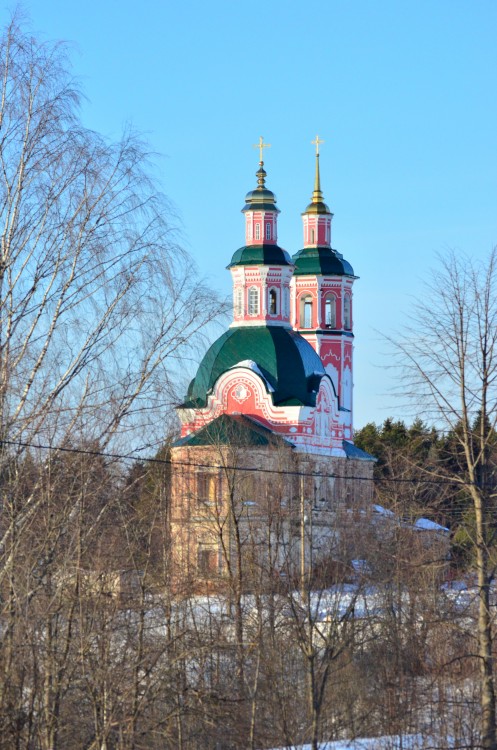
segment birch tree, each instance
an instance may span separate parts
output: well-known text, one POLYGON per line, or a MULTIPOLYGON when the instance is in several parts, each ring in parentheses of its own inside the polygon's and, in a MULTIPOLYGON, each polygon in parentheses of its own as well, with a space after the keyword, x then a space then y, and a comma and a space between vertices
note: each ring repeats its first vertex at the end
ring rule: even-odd
POLYGON ((67 715, 67 690, 74 692, 77 646, 83 579, 93 581, 88 569, 104 559, 107 529, 104 522, 121 523, 114 510, 120 487, 119 472, 98 471, 98 460, 78 463, 80 473, 69 469, 70 461, 57 461, 62 456, 120 450, 128 452, 162 438, 184 360, 195 351, 206 325, 217 316, 221 306, 199 281, 190 258, 179 248, 171 222, 171 208, 150 176, 150 154, 141 139, 129 130, 114 144, 82 125, 79 108, 82 96, 72 75, 65 45, 41 41, 32 35, 16 14, 0 34, 0 483, 0 729, 15 747, 61 747, 61 723, 67 715))
MULTIPOLYGON (((451 253, 433 274, 422 300, 415 307, 411 318, 412 323, 394 343, 402 378, 400 386, 403 394, 422 407, 422 418, 436 423, 458 441, 462 460, 451 478, 470 493, 474 510, 474 533, 472 538, 475 551, 479 605, 476 641, 480 674, 482 747, 493 750, 497 747, 496 726, 496 701, 492 649, 493 635, 490 608, 490 590, 495 571, 489 548, 494 543, 495 525, 492 519, 495 510, 496 480, 489 456, 494 443, 497 420, 497 250, 493 250, 486 261, 478 263, 451 253)), ((447 467, 440 466, 440 475, 447 476, 447 467)))

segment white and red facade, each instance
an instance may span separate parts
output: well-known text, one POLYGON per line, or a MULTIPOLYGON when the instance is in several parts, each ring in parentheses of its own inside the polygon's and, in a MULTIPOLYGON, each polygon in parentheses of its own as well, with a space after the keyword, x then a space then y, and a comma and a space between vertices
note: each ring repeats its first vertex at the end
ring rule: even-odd
MULTIPOLYGON (((311 203, 303 214, 304 246, 292 259, 277 246, 277 210, 274 196, 265 186, 262 161, 258 173, 259 187, 248 194, 245 208, 245 247, 236 252, 230 265, 233 284, 233 321, 229 329, 268 328, 285 328, 291 333, 292 345, 298 348, 307 371, 314 369, 316 387, 306 403, 275 403, 273 386, 263 373, 258 357, 258 347, 254 346, 253 356, 241 351, 239 361, 235 361, 210 385, 204 405, 185 403, 179 410, 182 426, 182 438, 191 435, 222 414, 245 414, 291 442, 298 451, 336 456, 345 456, 343 441, 352 442, 353 337, 352 288, 355 277, 351 268, 331 247, 332 214, 322 199, 319 182, 319 162, 317 157, 315 189, 311 203)), ((278 373, 285 364, 278 360, 278 373)))

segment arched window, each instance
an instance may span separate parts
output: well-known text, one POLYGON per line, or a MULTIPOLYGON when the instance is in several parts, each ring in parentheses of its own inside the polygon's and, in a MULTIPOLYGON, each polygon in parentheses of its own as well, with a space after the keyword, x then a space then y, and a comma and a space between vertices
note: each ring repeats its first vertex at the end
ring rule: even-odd
POLYGON ((256 240, 260 240, 260 225, 261 224, 257 223, 255 225, 255 238, 256 240))
POLYGON ((312 328, 313 309, 312 298, 309 294, 301 298, 300 305, 300 328, 312 328))
POLYGON ((271 238, 271 227, 270 223, 266 223, 266 227, 265 234, 267 240, 270 240, 271 238))
POLYGON ((240 318, 243 314, 243 291, 241 288, 237 288, 235 294, 235 316, 240 318))
POLYGON ((272 288, 269 292, 269 315, 278 315, 278 293, 276 289, 272 288))
POLYGON ((351 327, 351 303, 350 296, 346 295, 344 298, 344 328, 350 331, 351 327))
POLYGON ((252 316, 257 316, 259 313, 259 291, 257 287, 250 287, 248 291, 248 314, 252 316))
POLYGON ((336 328, 336 303, 334 295, 331 295, 325 298, 325 323, 326 327, 331 328, 336 328))

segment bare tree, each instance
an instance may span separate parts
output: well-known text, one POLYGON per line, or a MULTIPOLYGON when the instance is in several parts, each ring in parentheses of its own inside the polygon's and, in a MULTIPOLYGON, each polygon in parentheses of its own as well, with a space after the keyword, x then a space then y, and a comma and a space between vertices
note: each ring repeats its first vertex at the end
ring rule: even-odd
MULTIPOLYGON (((439 270, 434 272, 423 300, 415 306, 411 325, 394 343, 402 375, 401 390, 423 408, 422 417, 436 421, 442 428, 451 432, 460 445, 462 458, 460 469, 451 477, 469 490, 473 503, 475 518, 474 542, 478 583, 479 607, 477 642, 481 681, 481 714, 482 746, 493 750, 497 747, 496 726, 496 700, 493 669, 492 642, 492 621, 490 611, 490 588, 494 570, 489 554, 489 545, 493 542, 494 528, 492 513, 495 507, 495 480, 489 459, 490 449, 494 441, 497 418, 497 251, 493 250, 485 263, 476 263, 467 258, 450 255, 441 261, 439 270)), ((439 471, 446 476, 444 466, 439 471)))
POLYGON ((192 354, 206 326, 222 307, 199 281, 190 259, 178 246, 169 220, 172 210, 149 175, 150 153, 138 137, 129 131, 115 144, 82 126, 79 115, 80 91, 70 75, 66 47, 33 38, 16 14, 0 36, 0 479, 1 483, 0 558, 0 725, 7 746, 54 748, 94 735, 103 748, 110 729, 117 733, 118 714, 107 710, 110 700, 129 707, 121 735, 132 745, 145 712, 145 696, 158 693, 147 681, 150 673, 156 678, 162 653, 145 638, 145 583, 140 586, 133 614, 125 617, 113 591, 118 554, 125 551, 132 574, 143 564, 149 582, 150 537, 163 519, 151 521, 139 547, 123 496, 123 472, 97 454, 118 448, 130 451, 163 437, 182 362, 192 354), (129 645, 132 668, 122 671, 126 701, 119 702, 117 644, 129 645), (81 694, 92 697, 95 715, 93 731, 87 729, 85 701, 70 714, 81 694), (100 648, 102 660, 91 684, 85 670, 100 648), (76 728, 81 718, 81 737, 66 738, 68 727, 76 728), (100 694, 93 688, 102 674, 100 694))
POLYGON ((67 72, 68 63, 64 46, 41 43, 24 32, 14 18, 0 40, 1 97, 0 102, 0 418, 2 439, 13 441, 41 436, 60 439, 77 428, 106 444, 124 422, 129 427, 140 413, 171 403, 172 392, 169 367, 190 352, 196 334, 219 309, 213 297, 199 284, 190 261, 174 242, 174 233, 167 221, 171 210, 146 172, 150 155, 138 137, 128 131, 119 143, 110 143, 82 126, 78 117, 79 92, 67 72))

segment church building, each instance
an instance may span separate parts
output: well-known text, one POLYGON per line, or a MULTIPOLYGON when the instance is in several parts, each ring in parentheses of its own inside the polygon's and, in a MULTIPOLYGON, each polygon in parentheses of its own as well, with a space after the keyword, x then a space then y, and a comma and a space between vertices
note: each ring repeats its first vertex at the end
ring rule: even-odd
POLYGON ((321 192, 319 157, 320 138, 316 137, 315 178, 311 201, 303 213, 303 247, 292 256, 278 245, 278 213, 275 194, 266 186, 262 137, 259 144, 260 152, 257 186, 246 195, 244 208, 245 244, 234 252, 229 263, 233 286, 233 320, 227 331, 212 344, 202 360, 178 414, 181 421, 181 436, 172 449, 171 535, 176 576, 209 583, 231 576, 235 560, 243 558, 247 589, 256 575, 290 574, 294 566, 312 566, 323 560, 346 564, 350 553, 344 533, 338 533, 338 521, 371 501, 373 458, 353 445, 353 285, 357 278, 350 263, 332 245, 332 214, 321 192))

